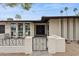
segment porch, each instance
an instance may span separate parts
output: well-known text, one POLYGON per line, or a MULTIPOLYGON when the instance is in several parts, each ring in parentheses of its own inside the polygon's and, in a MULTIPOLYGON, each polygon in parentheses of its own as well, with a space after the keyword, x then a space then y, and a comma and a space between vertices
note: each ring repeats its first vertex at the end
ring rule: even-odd
POLYGON ((3 34, 1 35, 0 33, 0 53, 19 53, 32 54, 34 50, 35 51, 48 51, 49 54, 53 54, 57 52, 65 52, 65 39, 64 38, 60 38, 59 36, 52 35, 54 36, 48 36, 47 38, 45 37, 46 38, 42 37, 38 37, 36 38, 35 36, 35 38, 31 36, 27 36, 24 38, 10 38, 7 36, 3 34), (47 41, 45 40, 48 39, 47 41), (33 43, 33 41, 34 41, 34 42, 33 43), (47 50, 47 48, 48 48, 48 49, 47 50))
POLYGON ((66 44, 66 52, 62 52, 61 54, 61 52, 50 55, 48 53, 48 51, 33 51, 32 55, 28 55, 24 53, 0 53, 0 56, 75 56, 79 56, 79 45, 75 42, 71 42, 71 44, 66 44))

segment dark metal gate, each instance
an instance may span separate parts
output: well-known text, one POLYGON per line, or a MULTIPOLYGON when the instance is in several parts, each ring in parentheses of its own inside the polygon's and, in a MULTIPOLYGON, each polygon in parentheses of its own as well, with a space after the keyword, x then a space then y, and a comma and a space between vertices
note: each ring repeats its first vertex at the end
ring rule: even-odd
POLYGON ((34 37, 32 43, 33 41, 32 46, 33 44, 32 48, 34 51, 43 50, 47 50, 47 38, 45 37, 34 37))

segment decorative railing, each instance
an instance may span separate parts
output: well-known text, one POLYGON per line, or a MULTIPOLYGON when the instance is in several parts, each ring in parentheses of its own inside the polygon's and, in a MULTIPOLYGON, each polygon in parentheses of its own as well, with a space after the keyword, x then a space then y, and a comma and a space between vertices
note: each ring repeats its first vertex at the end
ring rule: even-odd
POLYGON ((0 53, 19 53, 32 54, 32 39, 33 37, 32 36, 18 37, 12 37, 12 38, 7 35, 3 34, 0 34, 0 53))
POLYGON ((0 39, 0 46, 24 46, 24 39, 22 39, 18 38, 20 39, 0 39))
POLYGON ((24 46, 24 42, 25 38, 15 38, 17 37, 11 38, 10 36, 7 32, 6 34, 0 34, 0 46, 24 46))

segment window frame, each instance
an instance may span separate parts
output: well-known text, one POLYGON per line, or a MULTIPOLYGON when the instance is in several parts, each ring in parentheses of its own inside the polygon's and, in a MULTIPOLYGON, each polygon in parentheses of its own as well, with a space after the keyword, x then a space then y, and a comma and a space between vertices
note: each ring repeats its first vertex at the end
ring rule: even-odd
POLYGON ((0 25, 0 34, 6 33, 5 32, 5 25, 0 25))

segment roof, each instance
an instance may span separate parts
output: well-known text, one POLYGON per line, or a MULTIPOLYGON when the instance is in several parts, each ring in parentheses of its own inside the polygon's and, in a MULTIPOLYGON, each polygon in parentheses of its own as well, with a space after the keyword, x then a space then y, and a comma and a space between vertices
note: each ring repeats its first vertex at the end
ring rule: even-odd
POLYGON ((39 22, 41 20, 0 20, 0 22, 39 22))
POLYGON ((63 18, 79 18, 79 16, 43 16, 42 19, 42 21, 46 22, 50 19, 54 19, 63 18))
POLYGON ((39 23, 43 22, 46 22, 50 19, 63 18, 79 18, 79 16, 43 16, 41 20, 0 20, 0 22, 41 22, 39 23))
POLYGON ((42 17, 49 18, 69 18, 78 17, 79 19, 79 16, 44 16, 42 17))

